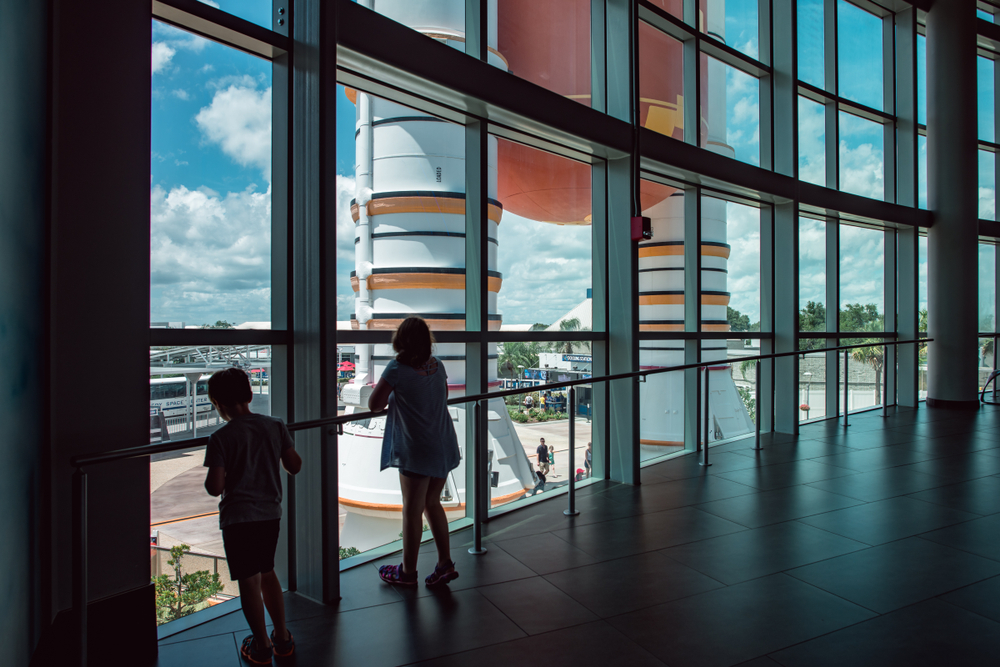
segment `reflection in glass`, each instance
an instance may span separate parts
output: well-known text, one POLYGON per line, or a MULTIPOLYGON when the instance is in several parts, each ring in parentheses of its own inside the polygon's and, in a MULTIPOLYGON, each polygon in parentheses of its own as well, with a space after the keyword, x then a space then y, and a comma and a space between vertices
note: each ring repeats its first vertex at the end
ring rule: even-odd
POLYGON ((701 128, 701 145, 709 150, 752 164, 759 165, 759 81, 754 77, 702 53, 701 59, 702 67, 707 77, 707 98, 704 111, 707 121, 701 128))
POLYGON ((491 8, 495 7, 496 15, 489 18, 491 42, 496 33, 499 65, 517 76, 556 93, 590 106, 591 92, 591 31, 590 0, 502 0, 496 3, 488 3, 491 8))
POLYGON ((683 141, 683 48, 680 42, 644 22, 639 23, 640 122, 644 127, 683 141))
POLYGON ((803 96, 799 96, 798 100, 799 130, 799 179, 818 185, 826 186, 826 171, 825 106, 803 96))
MULTIPOLYGON (((801 355, 799 362, 799 421, 802 422, 826 418, 826 386, 827 352, 814 352, 801 355)), ((810 350, 821 349, 828 346, 827 339, 800 339, 799 348, 803 350, 810 350)))
POLYGON ((994 137, 995 95, 994 76, 995 64, 993 60, 977 56, 977 85, 978 139, 993 142, 994 137))
POLYGON ((878 199, 884 198, 884 168, 883 157, 884 137, 882 125, 846 112, 838 112, 840 134, 839 149, 840 164, 839 169, 840 191, 878 199))
POLYGON ((813 331, 826 331, 826 237, 827 222, 808 218, 799 218, 799 330, 804 332, 813 331))
MULTIPOLYGON (((640 459, 643 464, 685 451, 684 422, 684 372, 664 373, 646 377, 645 382, 639 384, 640 404, 640 459)), ((683 365, 683 341, 640 341, 640 368, 650 368, 683 365)))
POLYGON ((710 36, 753 58, 758 59, 758 0, 707 0, 707 8, 701 3, 702 11, 707 13, 707 17, 699 27, 710 36))
POLYGON ((797 0, 797 14, 798 76, 800 80, 820 88, 824 88, 825 78, 824 55, 824 5, 823 0, 797 0))
POLYGON ((176 328, 188 326, 271 328, 271 63, 159 22, 152 21, 151 75, 150 306, 150 326, 176 328))
POLYGON ((918 145, 918 204, 919 208, 928 209, 927 170, 927 139, 925 135, 918 135, 917 139, 918 145))
POLYGON ((274 15, 275 9, 273 0, 199 0, 199 2, 213 6, 233 15, 269 29, 275 29, 274 15))
POLYGON ((926 36, 919 34, 917 36, 917 113, 918 123, 925 125, 926 121, 927 89, 926 84, 926 36))
POLYGON ((883 110, 883 58, 882 19, 844 0, 838 0, 838 66, 839 94, 847 99, 879 110, 883 110))
POLYGON ((996 182, 995 173, 996 161, 995 154, 991 152, 980 150, 978 154, 979 203, 979 218, 989 220, 995 220, 995 192, 996 182))
POLYGON ((996 331, 996 245, 980 243, 978 255, 979 265, 979 322, 978 326, 980 332, 989 332, 996 331))
MULTIPOLYGON (((415 2, 411 0, 362 0, 361 4, 397 22, 412 28, 425 35, 460 51, 465 52, 465 3, 460 0, 435 0, 435 2, 415 2)), ((500 64, 496 54, 495 32, 490 40, 491 64, 500 64)), ((495 3, 489 3, 495 15, 496 7, 495 3)))
POLYGON ((879 229, 870 229, 841 224, 840 231, 840 295, 839 318, 840 330, 846 332, 884 332, 884 248, 885 232, 879 229))

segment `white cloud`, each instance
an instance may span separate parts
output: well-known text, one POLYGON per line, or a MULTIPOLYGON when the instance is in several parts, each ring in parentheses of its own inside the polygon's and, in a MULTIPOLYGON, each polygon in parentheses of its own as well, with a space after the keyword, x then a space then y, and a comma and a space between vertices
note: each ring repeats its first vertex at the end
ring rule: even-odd
POLYGON ((156 185, 151 191, 151 320, 183 321, 193 324, 209 323, 221 319, 238 322, 270 320, 271 192, 256 193, 252 186, 241 192, 232 192, 222 196, 207 188, 192 190, 179 186, 167 191, 156 185))
POLYGON ((758 208, 726 202, 726 241, 732 247, 728 264, 727 289, 731 294, 730 306, 749 317, 752 324, 760 320, 760 213, 758 208))
POLYGON ((170 92, 175 97, 181 100, 187 101, 191 99, 190 94, 186 90, 182 89, 176 89, 170 92))
POLYGON ((882 199, 884 195, 884 176, 883 153, 881 148, 869 143, 862 144, 853 149, 849 148, 845 140, 840 141, 840 187, 841 191, 877 199, 882 199))
POLYGON ((799 176, 801 180, 820 185, 826 185, 825 140, 825 108, 819 104, 800 97, 798 108, 799 131, 798 135, 799 147, 799 176))
POLYGON ((220 7, 219 3, 216 2, 212 0, 198 0, 204 4, 211 6, 217 9, 221 8, 220 7))
POLYGON ((265 179, 270 181, 271 169, 271 88, 257 91, 255 79, 244 76, 241 80, 244 85, 231 84, 227 87, 216 92, 211 103, 199 111, 194 120, 208 142, 218 144, 226 154, 243 166, 254 166, 261 169, 265 179))
POLYGON ((163 42, 153 42, 151 49, 151 74, 155 74, 163 70, 170 65, 172 59, 177 51, 169 45, 163 42))
POLYGON ((884 231, 880 230, 840 225, 840 304, 856 303, 877 305, 879 312, 884 312, 884 231))

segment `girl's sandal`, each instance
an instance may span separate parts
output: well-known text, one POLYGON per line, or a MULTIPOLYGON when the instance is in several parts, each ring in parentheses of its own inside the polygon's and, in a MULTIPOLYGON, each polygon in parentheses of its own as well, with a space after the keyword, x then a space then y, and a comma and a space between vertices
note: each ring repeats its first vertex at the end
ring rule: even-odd
POLYGON ((429 587, 444 585, 460 576, 455 569, 455 565, 453 561, 449 560, 446 564, 436 566, 434 572, 425 578, 425 585, 429 587))
POLYGON ((412 586, 417 586, 417 573, 415 572, 410 575, 406 575, 403 571, 403 567, 401 563, 400 565, 384 565, 379 568, 379 575, 381 579, 387 583, 395 585, 412 586))

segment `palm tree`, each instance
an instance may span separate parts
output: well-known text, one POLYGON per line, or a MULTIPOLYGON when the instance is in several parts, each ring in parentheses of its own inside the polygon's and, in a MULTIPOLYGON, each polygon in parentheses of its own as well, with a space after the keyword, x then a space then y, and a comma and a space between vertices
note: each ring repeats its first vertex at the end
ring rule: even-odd
MULTIPOLYGON (((560 331, 577 331, 581 330, 581 323, 579 318, 576 317, 563 320, 559 324, 560 331)), ((554 344, 554 351, 566 354, 573 354, 578 343, 573 341, 567 341, 554 344)))
MULTIPOLYGON (((876 404, 880 404, 881 390, 882 381, 881 381, 884 359, 884 350, 881 339, 870 338, 858 341, 859 344, 872 344, 872 347, 854 348, 851 353, 851 357, 856 361, 871 365, 875 371, 876 380, 875 397, 876 404)), ((864 332, 882 332, 882 327, 879 322, 868 322, 860 330, 864 332)))

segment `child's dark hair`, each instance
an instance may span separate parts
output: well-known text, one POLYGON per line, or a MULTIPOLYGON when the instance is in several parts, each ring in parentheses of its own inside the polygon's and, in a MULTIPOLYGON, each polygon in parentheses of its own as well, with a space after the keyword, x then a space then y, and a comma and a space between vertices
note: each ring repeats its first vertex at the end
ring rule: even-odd
POLYGON ((216 371, 208 380, 208 391, 210 399, 222 406, 232 406, 244 403, 249 403, 252 399, 252 391, 248 375, 242 369, 231 367, 216 371))
POLYGON ((397 361, 410 366, 420 366, 426 363, 431 355, 431 349, 434 339, 426 322, 418 317, 409 317, 402 322, 394 333, 392 340, 393 349, 397 352, 397 361))

